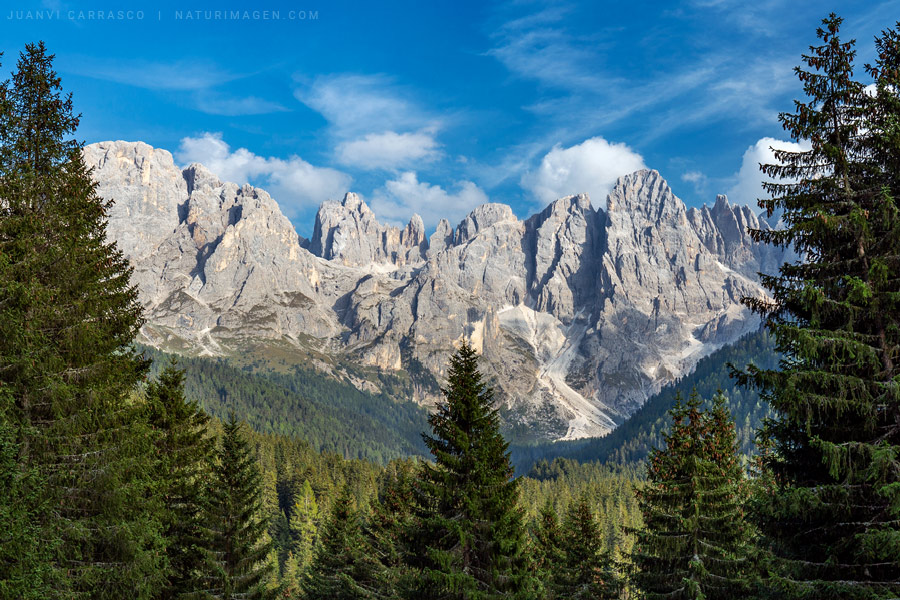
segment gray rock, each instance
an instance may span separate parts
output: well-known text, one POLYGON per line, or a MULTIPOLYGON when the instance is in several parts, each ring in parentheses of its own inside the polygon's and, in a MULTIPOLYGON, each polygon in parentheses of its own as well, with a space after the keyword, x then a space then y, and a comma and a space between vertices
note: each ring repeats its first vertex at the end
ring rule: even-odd
MULTIPOLYGON (((139 143, 105 142, 84 149, 102 195, 114 199, 108 232, 130 258, 149 323, 143 329, 145 341, 171 350, 223 354, 269 345, 292 348, 298 357, 315 353, 314 365, 349 360, 363 366, 412 374, 416 401, 435 402, 436 390, 426 383, 429 377, 442 382, 451 350, 466 339, 480 352, 482 369, 496 387, 508 428, 530 439, 568 439, 605 434, 663 385, 685 374, 703 356, 757 326, 757 321, 740 303, 740 297, 763 295, 755 272, 775 270, 785 256, 753 242, 745 229, 770 226, 748 210, 719 197, 713 206, 688 211, 657 171, 643 170, 621 178, 607 199, 607 210, 594 210, 587 195, 563 197, 523 222, 503 203, 478 206, 454 229, 443 219, 429 239, 417 215, 403 228, 380 224, 368 206, 354 193, 320 206, 311 240, 302 240, 269 195, 255 187, 222 182, 200 164, 179 171, 169 153, 139 143)), ((380 383, 374 378, 358 385, 375 390, 380 383)))
POLYGON ((356 193, 347 193, 341 203, 329 201, 322 204, 317 214, 312 239, 309 246, 310 251, 317 256, 349 266, 366 266, 374 264, 401 266, 422 262, 425 258, 428 246, 421 217, 415 214, 404 229, 380 224, 371 210, 356 193))

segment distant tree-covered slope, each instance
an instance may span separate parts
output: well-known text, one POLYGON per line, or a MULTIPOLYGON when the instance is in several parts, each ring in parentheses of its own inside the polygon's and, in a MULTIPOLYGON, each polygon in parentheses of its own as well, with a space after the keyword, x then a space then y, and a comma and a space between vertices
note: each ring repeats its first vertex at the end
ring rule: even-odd
POLYGON ((513 447, 514 461, 519 472, 526 473, 536 461, 565 457, 583 461, 594 461, 627 465, 643 461, 651 449, 662 444, 662 434, 670 425, 667 412, 672 406, 678 393, 687 398, 695 387, 702 398, 712 398, 720 388, 725 394, 736 424, 738 442, 741 452, 748 454, 752 451, 755 431, 768 412, 768 407, 754 391, 739 387, 730 375, 729 363, 740 369, 751 362, 762 368, 777 368, 778 360, 771 338, 765 331, 761 330, 744 337, 732 345, 722 348, 699 361, 695 370, 677 382, 664 387, 660 392, 653 396, 636 412, 606 437, 526 447, 513 447))
MULTIPOLYGON (((291 372, 275 372, 235 366, 226 359, 199 357, 178 357, 179 367, 185 370, 185 392, 188 397, 196 399, 207 412, 218 419, 226 419, 231 409, 258 432, 276 434, 304 440, 318 451, 333 452, 348 458, 355 458, 384 463, 394 458, 425 454, 420 434, 426 429, 426 410, 413 402, 396 402, 386 395, 378 395, 359 390, 349 382, 335 379, 315 370, 295 366, 291 372)), ((154 368, 167 363, 166 354, 151 348, 141 348, 145 355, 153 359, 154 368)))

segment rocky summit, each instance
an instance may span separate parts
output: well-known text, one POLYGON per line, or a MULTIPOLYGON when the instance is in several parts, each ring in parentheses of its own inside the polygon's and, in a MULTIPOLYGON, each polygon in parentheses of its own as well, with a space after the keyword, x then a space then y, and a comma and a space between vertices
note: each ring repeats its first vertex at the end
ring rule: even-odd
POLYGON ((147 315, 142 341, 170 351, 218 355, 241 354, 270 347, 332 375, 351 377, 358 386, 377 391, 381 372, 412 379, 418 402, 435 402, 452 348, 467 339, 482 354, 482 366, 502 402, 506 429, 518 440, 572 439, 606 434, 664 384, 687 373, 700 358, 757 327, 758 321, 739 303, 742 296, 762 296, 756 272, 773 272, 785 258, 780 251, 754 243, 746 229, 770 227, 747 207, 733 205, 720 195, 713 206, 688 210, 657 171, 642 170, 620 178, 606 200, 606 210, 595 210, 586 194, 562 197, 524 221, 506 205, 489 203, 477 208, 455 227, 443 219, 429 238, 418 215, 403 228, 381 224, 360 197, 349 192, 342 200, 322 203, 310 241, 299 237, 274 200, 262 189, 223 181, 199 163, 179 168, 169 152, 140 143, 118 141, 87 145, 85 155, 103 197, 113 200, 107 232, 134 265, 134 279, 147 315), (352 376, 342 365, 358 365, 352 376))

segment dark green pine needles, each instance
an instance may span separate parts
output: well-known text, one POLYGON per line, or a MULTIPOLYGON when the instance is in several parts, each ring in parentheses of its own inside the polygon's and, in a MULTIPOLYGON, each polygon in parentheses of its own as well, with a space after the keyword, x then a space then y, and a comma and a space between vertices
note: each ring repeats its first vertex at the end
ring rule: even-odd
POLYGON ((11 81, 4 82, 0 107, 0 384, 13 403, 6 416, 17 424, 19 464, 46 482, 46 498, 51 508, 39 514, 49 543, 59 547, 49 564, 56 574, 45 597, 88 598, 94 600, 148 597, 163 581, 164 563, 163 541, 155 515, 158 504, 152 493, 152 438, 130 396, 146 373, 147 364, 130 349, 142 321, 136 290, 129 281, 130 269, 125 258, 105 236, 107 201, 98 197, 90 174, 83 161, 80 143, 72 137, 78 123, 70 97, 62 95, 60 81, 52 67, 53 56, 40 44, 25 47, 11 81))
POLYGON ((762 278, 773 299, 746 301, 763 316, 785 358, 779 370, 748 369, 740 381, 756 386, 777 414, 765 427, 762 438, 773 447, 765 462, 778 487, 772 501, 763 505, 760 522, 776 560, 770 585, 790 597, 823 599, 892 598, 900 597, 900 212, 897 201, 900 190, 900 69, 900 46, 896 29, 884 32, 877 41, 878 61, 869 71, 877 82, 874 94, 853 77, 854 44, 839 38, 840 19, 832 14, 817 32, 822 45, 812 47, 796 71, 808 98, 796 103, 796 110, 779 117, 792 138, 809 142, 808 152, 776 151, 777 164, 762 165, 764 172, 778 181, 765 185, 771 197, 761 203, 770 213, 783 212, 784 230, 754 232, 754 237, 763 242, 793 246, 802 260, 783 266, 778 274, 762 278))
POLYGON ((203 566, 203 548, 207 545, 203 532, 203 514, 206 486, 210 478, 210 462, 214 441, 207 430, 209 418, 195 401, 188 401, 184 395, 184 372, 177 368, 176 360, 171 359, 155 381, 148 383, 146 395, 147 419, 155 434, 156 458, 155 478, 157 493, 163 501, 159 517, 166 543, 166 555, 168 559, 168 584, 161 587, 155 597, 163 600, 177 597, 204 589, 197 573, 203 566))
POLYGON ((266 531, 268 524, 262 517, 261 478, 256 458, 242 432, 243 426, 232 412, 228 421, 223 424, 223 433, 209 486, 205 520, 207 530, 205 576, 203 580, 205 596, 225 600, 266 597, 265 579, 271 566, 266 562, 270 549, 266 531))
POLYGON ((413 570, 410 598, 510 598, 525 595, 534 583, 528 576, 525 561, 523 515, 518 506, 518 489, 509 457, 508 446, 500 433, 498 413, 494 406, 492 390, 485 385, 477 366, 477 354, 471 346, 465 343, 451 359, 444 392, 445 400, 429 418, 433 433, 424 440, 434 458, 434 463, 424 465, 417 485, 420 493, 421 513, 414 542, 416 558, 413 570))
POLYGON ((665 439, 665 447, 652 451, 647 469, 648 483, 639 493, 639 500, 644 519, 644 528, 637 531, 632 559, 636 568, 634 582, 648 599, 727 600, 746 596, 750 590, 750 576, 747 558, 749 534, 742 507, 745 491, 743 472, 737 456, 734 425, 721 396, 717 396, 713 409, 702 412, 700 398, 694 393, 685 405, 678 401, 670 412, 673 423, 665 439))

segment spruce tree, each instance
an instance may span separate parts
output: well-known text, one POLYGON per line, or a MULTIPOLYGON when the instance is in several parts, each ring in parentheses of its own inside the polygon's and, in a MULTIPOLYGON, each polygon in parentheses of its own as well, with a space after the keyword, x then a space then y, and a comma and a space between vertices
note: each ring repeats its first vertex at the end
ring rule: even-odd
POLYGON ((531 553, 532 565, 539 579, 543 582, 545 594, 548 598, 557 598, 562 591, 560 576, 565 563, 564 536, 557 512, 554 507, 552 502, 549 498, 539 512, 531 530, 531 553))
POLYGON ((129 264, 113 243, 106 241, 106 215, 110 200, 101 199, 81 155, 81 143, 72 137, 78 124, 70 95, 62 95, 60 80, 52 68, 53 59, 42 43, 26 46, 11 80, 6 81, 0 121, 0 383, 12 396, 14 408, 10 417, 20 424, 19 461, 25 473, 35 470, 45 482, 51 509, 43 513, 44 524, 61 545, 50 564, 58 573, 51 596, 98 599, 148 598, 164 578, 164 563, 151 484, 151 444, 148 430, 130 396, 148 366, 130 347, 142 322, 136 289, 131 285, 129 264))
POLYGON ((530 579, 524 554, 523 515, 517 504, 518 492, 507 444, 500 432, 498 412, 494 405, 493 392, 483 381, 477 366, 477 353, 465 342, 451 359, 444 394, 445 399, 429 418, 433 434, 422 436, 435 461, 424 465, 417 485, 420 491, 421 518, 417 524, 415 574, 410 596, 418 598, 491 598, 524 596, 532 591, 535 582, 530 579))
POLYGON ((301 572, 308 567, 312 560, 317 536, 319 517, 319 509, 311 486, 308 480, 305 480, 296 500, 291 514, 289 527, 291 534, 293 555, 301 572))
POLYGON ((267 595, 264 583, 270 569, 268 561, 269 547, 267 532, 268 523, 262 518, 261 477, 258 465, 235 414, 231 413, 228 421, 224 422, 222 437, 208 487, 204 519, 207 538, 202 580, 205 597, 227 600, 242 598, 263 598, 267 595))
POLYGON ((578 600, 612 598, 618 598, 620 585, 609 552, 605 552, 603 548, 602 532, 586 495, 582 494, 578 499, 570 504, 562 528, 562 548, 563 560, 556 570, 555 580, 557 597, 578 600))
POLYGON ((8 394, 0 387, 0 600, 43 600, 51 595, 53 573, 49 565, 57 542, 43 527, 41 515, 50 508, 46 495, 45 483, 36 470, 25 467, 18 461, 20 448, 16 434, 17 426, 7 418, 8 394))
POLYGON ((163 509, 160 516, 169 566, 168 584, 162 587, 155 597, 169 599, 200 590, 197 574, 203 563, 203 513, 205 486, 209 478, 209 462, 213 448, 213 441, 207 430, 209 418, 195 401, 186 400, 184 393, 184 372, 177 368, 177 361, 172 358, 155 381, 149 383, 146 393, 148 420, 155 433, 156 445, 156 489, 163 502, 163 509))
POLYGON ((634 582, 647 599, 724 600, 743 597, 749 593, 752 580, 748 562, 749 531, 742 508, 745 492, 743 472, 736 451, 735 428, 722 396, 718 395, 711 410, 705 412, 695 391, 685 405, 679 399, 670 412, 672 423, 670 431, 664 437, 666 447, 652 451, 647 468, 647 485, 639 491, 639 502, 645 526, 637 532, 632 558, 635 567, 634 582))
POLYGON ((379 592, 379 566, 368 549, 358 511, 354 507, 354 501, 348 486, 343 487, 321 532, 321 539, 303 585, 305 600, 357 600, 382 597, 379 592))
POLYGON ((770 197, 759 202, 770 212, 783 211, 784 230, 751 232, 758 241, 793 247, 801 259, 762 279, 773 300, 745 300, 748 305, 762 314, 784 357, 778 371, 752 368, 740 375, 740 382, 757 387, 777 415, 765 425, 761 437, 773 449, 765 460, 777 488, 759 516, 777 563, 769 584, 793 598, 894 598, 900 596, 900 357, 900 216, 897 203, 900 148, 896 31, 885 32, 878 44, 879 60, 873 69, 878 89, 873 98, 854 77, 854 43, 840 38, 841 19, 832 13, 817 32, 822 44, 812 47, 796 71, 807 97, 779 119, 792 138, 809 142, 810 150, 801 152, 776 151, 777 164, 762 165, 763 173, 776 180, 764 186, 770 197))
POLYGON ((401 582, 408 573, 407 567, 412 549, 411 538, 415 531, 416 500, 415 495, 415 478, 417 463, 411 460, 396 460, 389 464, 380 478, 378 493, 371 503, 370 513, 365 529, 368 547, 379 566, 379 598, 401 598, 401 582))

